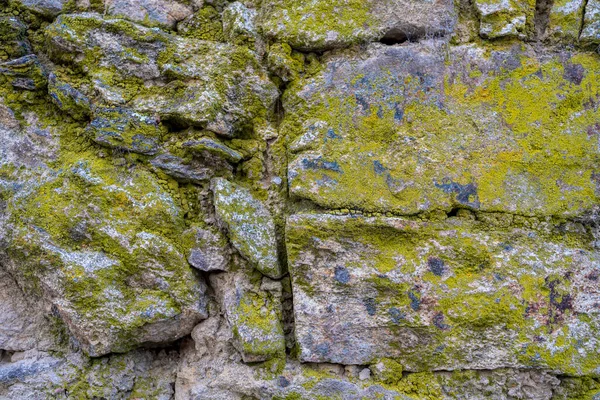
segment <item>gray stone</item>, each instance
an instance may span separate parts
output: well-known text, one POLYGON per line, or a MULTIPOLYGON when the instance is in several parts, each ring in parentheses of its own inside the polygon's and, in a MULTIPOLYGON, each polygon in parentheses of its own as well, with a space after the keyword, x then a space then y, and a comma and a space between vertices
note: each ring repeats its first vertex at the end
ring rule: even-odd
POLYGON ((263 291, 256 282, 256 276, 242 270, 242 271, 211 275, 210 282, 215 291, 222 310, 231 328, 234 347, 239 351, 244 362, 259 362, 282 357, 285 353, 285 342, 282 324, 281 291, 278 296, 271 291, 263 291))
POLYGON ((526 0, 495 0, 491 1, 479 0, 475 0, 474 4, 479 15, 480 21, 480 28, 479 32, 482 37, 492 39, 502 37, 518 37, 523 39, 532 34, 533 24, 533 20, 535 12, 535 3, 531 3, 526 0))
POLYGON ((93 119, 85 130, 94 142, 102 146, 129 152, 133 152, 148 155, 152 155, 156 153, 162 137, 167 132, 156 116, 140 114, 126 108, 120 107, 115 108, 96 108, 93 113, 93 119))
POLYGON ((222 158, 231 163, 239 163, 243 158, 242 154, 225 145, 217 140, 207 137, 203 138, 189 140, 182 143, 182 147, 189 150, 194 153, 199 154, 206 152, 222 158))
POLYGON ((286 0, 269 0, 261 2, 259 10, 259 26, 265 36, 277 41, 289 43, 293 48, 306 51, 323 50, 347 46, 357 43, 375 41, 382 39, 400 42, 406 40, 414 40, 426 37, 441 36, 451 33, 457 20, 452 1, 424 2, 405 0, 351 0, 333 1, 321 0, 309 2, 301 2, 286 0))
POLYGON ((585 45, 600 45, 600 1, 596 0, 588 0, 585 7, 583 26, 579 38, 581 43, 585 45))
POLYGON ((47 17, 55 17, 62 12, 68 0, 15 0, 15 2, 23 6, 24 8, 47 17))
POLYGON ((582 98, 595 97, 594 83, 600 76, 600 62, 594 54, 572 52, 540 54, 524 44, 490 51, 473 44, 448 48, 439 40, 393 46, 372 45, 365 51, 325 56, 322 72, 298 80, 287 92, 283 102, 286 113, 281 130, 286 133, 291 155, 288 167, 289 192, 293 197, 307 199, 322 207, 408 215, 439 210, 449 212, 454 208, 544 216, 551 215, 570 217, 584 215, 597 208, 600 192, 595 178, 600 152, 594 126, 600 115, 597 107, 581 108, 581 102, 569 106, 569 93, 583 91, 582 98), (581 118, 574 119, 561 107, 581 113, 581 118), (570 145, 558 145, 562 140, 570 145))
POLYGON ((169 28, 174 28, 177 23, 192 14, 193 11, 191 7, 183 2, 164 0, 105 0, 106 15, 125 18, 143 24, 153 26, 159 26, 169 28))
POLYGON ((63 81, 53 73, 50 73, 48 79, 48 93, 56 106, 67 113, 76 120, 87 120, 90 116, 92 112, 91 107, 91 103, 88 97, 71 85, 63 81))
POLYGON ((255 122, 269 118, 272 114, 278 91, 259 62, 256 54, 245 47, 181 37, 119 19, 104 19, 99 15, 91 13, 62 15, 46 29, 50 55, 54 61, 79 66, 97 93, 84 93, 89 96, 100 96, 102 101, 115 105, 127 104, 136 111, 151 114, 157 114, 163 119, 206 128, 221 135, 232 137, 242 130, 252 128, 255 122))
POLYGON ((223 175, 227 176, 231 174, 232 169, 230 165, 218 157, 211 156, 197 157, 190 157, 182 158, 169 153, 162 153, 150 160, 150 164, 178 180, 184 182, 200 183, 208 181, 216 175, 223 175))
POLYGON ((257 40, 258 36, 255 25, 255 20, 257 15, 256 10, 250 9, 240 2, 236 1, 227 6, 223 11, 222 15, 223 21, 223 32, 226 40, 235 44, 252 44, 257 40))
POLYGON ((211 181, 211 189, 213 193, 216 216, 219 221, 227 228, 232 245, 261 273, 272 278, 279 278, 282 274, 282 270, 278 260, 275 226, 273 218, 268 209, 245 188, 221 178, 216 178, 211 181))
POLYGON ((583 16, 585 3, 583 0, 558 0, 553 3, 549 13, 548 25, 546 29, 545 36, 549 40, 554 42, 559 41, 567 43, 576 43, 578 42, 583 20, 583 16))
POLYGON ((190 265, 202 271, 208 272, 215 271, 226 271, 229 269, 230 255, 227 241, 221 232, 213 228, 196 226, 187 230, 183 233, 183 237, 187 245, 187 259, 190 265))
POLYGON ((295 331, 301 361, 364 365, 374 362, 380 357, 392 358, 409 371, 512 368, 543 368, 567 375, 596 374, 600 367, 597 356, 600 344, 595 335, 600 326, 596 309, 600 296, 595 280, 598 273, 598 253, 590 249, 591 237, 573 227, 548 227, 543 230, 513 227, 504 229, 454 217, 444 222, 421 222, 398 218, 315 215, 292 215, 287 222, 287 250, 294 294, 295 331), (561 241, 554 235, 564 231, 561 241))

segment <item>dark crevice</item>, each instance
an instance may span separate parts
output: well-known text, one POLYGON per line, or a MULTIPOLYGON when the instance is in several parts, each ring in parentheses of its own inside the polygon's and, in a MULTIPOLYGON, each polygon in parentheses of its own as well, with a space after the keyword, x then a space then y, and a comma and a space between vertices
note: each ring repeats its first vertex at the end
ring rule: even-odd
POLYGON ((581 23, 579 28, 578 37, 577 36, 578 40, 580 38, 584 28, 585 19, 588 0, 583 0, 582 9, 581 23))
POLYGON ((392 28, 378 41, 381 43, 390 46, 403 43, 409 40, 409 36, 403 30, 396 28, 392 28))
POLYGON ((550 12, 553 6, 554 0, 537 0, 534 18, 535 38, 537 40, 543 40, 549 23, 550 12))

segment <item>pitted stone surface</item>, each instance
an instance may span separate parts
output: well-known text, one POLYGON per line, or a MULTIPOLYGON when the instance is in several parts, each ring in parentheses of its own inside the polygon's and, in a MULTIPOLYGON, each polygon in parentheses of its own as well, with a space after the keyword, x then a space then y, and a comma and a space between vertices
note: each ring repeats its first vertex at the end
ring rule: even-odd
POLYGON ((599 370, 598 356, 600 342, 593 337, 600 327, 598 308, 600 293, 595 285, 599 258, 598 252, 589 247, 591 238, 575 224, 547 234, 527 228, 493 229, 481 223, 454 218, 441 222, 420 222, 397 218, 336 216, 315 214, 290 216, 287 226, 287 247, 294 292, 294 309, 300 361, 367 365, 382 357, 394 358, 409 371, 501 368, 505 367, 542 368, 573 375, 586 375, 599 370))

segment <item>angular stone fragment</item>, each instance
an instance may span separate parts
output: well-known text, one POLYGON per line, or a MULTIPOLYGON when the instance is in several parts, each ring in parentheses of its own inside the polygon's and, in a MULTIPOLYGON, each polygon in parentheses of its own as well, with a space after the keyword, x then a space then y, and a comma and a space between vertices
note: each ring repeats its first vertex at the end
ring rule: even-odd
POLYGON ((15 2, 19 4, 26 9, 46 17, 55 17, 62 12, 65 6, 68 2, 68 0, 15 0, 15 2))
POLYGON ((86 120, 91 114, 91 103, 89 98, 71 85, 63 81, 53 73, 50 73, 48 80, 48 92, 53 102, 62 110, 66 112, 75 119, 82 120, 86 120))
POLYGON ((166 132, 166 128, 163 127, 155 116, 143 115, 126 108, 119 107, 117 108, 95 108, 93 118, 86 130, 91 137, 93 141, 100 145, 111 148, 148 155, 152 155, 156 153, 162 137, 166 132))
POLYGON ((371 45, 366 52, 327 56, 322 72, 295 82, 284 96, 285 118, 280 129, 286 135, 291 152, 288 173, 290 193, 297 198, 306 198, 326 208, 415 214, 420 212, 460 208, 531 215, 577 216, 593 211, 600 199, 600 187, 597 180, 600 152, 596 125, 600 115, 595 99, 599 95, 600 59, 589 53, 536 54, 531 47, 518 45, 493 50, 471 45, 447 47, 437 40, 398 46, 371 45))
POLYGON ((225 37, 228 42, 241 45, 246 44, 253 44, 258 36, 255 25, 255 20, 257 15, 256 10, 250 9, 240 2, 236 1, 227 6, 223 11, 222 15, 223 21, 223 32, 225 37))
POLYGON ((48 325, 41 302, 34 298, 28 298, 20 289, 13 278, 7 272, 0 268, 0 350, 13 351, 27 351, 35 348, 46 349, 52 344, 50 332, 48 332, 48 325))
POLYGON ((193 11, 191 7, 183 2, 168 0, 105 0, 106 15, 125 18, 143 24, 153 26, 159 26, 169 28, 174 28, 176 23, 191 15, 193 11))
POLYGON ((151 165, 159 169, 178 180, 184 182, 200 183, 208 181, 215 176, 222 175, 226 176, 231 174, 232 168, 229 164, 218 157, 211 156, 195 157, 190 156, 185 158, 179 157, 167 152, 159 155, 150 160, 151 165))
POLYGON ((242 271, 211 275, 211 284, 215 289, 223 311, 230 325, 233 335, 234 345, 241 354, 244 362, 260 362, 285 355, 285 342, 281 320, 281 284, 279 284, 279 294, 262 290, 256 280, 260 281, 260 276, 251 276, 248 271, 242 271))
POLYGON ((187 258, 188 262, 194 267, 202 271, 208 272, 215 271, 227 271, 229 268, 229 263, 230 259, 228 245, 226 238, 217 230, 213 228, 196 226, 186 230, 183 234, 183 239, 186 244, 187 258))
POLYGON ((47 86, 47 75, 45 69, 39 61, 36 55, 31 54, 4 63, 0 63, 0 75, 3 75, 7 77, 14 88, 33 91, 43 89, 47 86))
POLYGON ((583 15, 585 3, 583 0, 558 0, 553 3, 549 13, 549 17, 548 24, 545 35, 550 41, 561 41, 567 43, 577 43, 583 19, 583 15))
POLYGON ((258 271, 267 276, 275 279, 281 277, 282 271, 278 259, 275 226, 271 213, 260 201, 253 196, 249 190, 222 178, 216 178, 211 181, 211 189, 213 193, 216 216, 221 223, 226 226, 232 244, 258 271))
POLYGON ((456 18, 452 1, 423 2, 408 0, 319 0, 307 2, 300 2, 292 0, 270 0, 262 2, 259 11, 259 25, 264 35, 277 41, 289 43, 293 48, 306 51, 323 50, 340 47, 345 47, 357 43, 385 39, 395 41, 412 40, 429 36, 441 36, 452 32, 456 18))
POLYGON ((583 25, 579 39, 582 44, 587 45, 600 45, 600 1, 596 0, 588 0, 586 4, 583 25))
POLYGON ((207 316, 204 281, 192 271, 175 242, 183 229, 182 212, 171 196, 160 187, 153 175, 140 169, 121 170, 88 154, 83 160, 67 166, 60 173, 54 173, 24 194, 17 191, 5 206, 7 233, 1 251, 9 271, 24 288, 38 292, 55 307, 73 335, 89 355, 98 356, 113 352, 124 352, 142 344, 163 343, 177 339, 189 333, 197 322, 207 316))
POLYGON ((0 37, 2 40, 0 43, 0 60, 20 58, 21 57, 31 53, 32 51, 26 35, 27 30, 27 26, 14 16, 4 16, 0 18, 0 37))
POLYGON ((532 34, 533 26, 533 20, 535 12, 535 1, 529 0, 495 0, 491 1, 481 0, 475 0, 474 4, 480 19, 480 36, 490 39, 502 37, 515 37, 524 38, 532 34))
POLYGON ((561 374, 584 375, 597 372, 600 367, 599 313, 600 289, 597 284, 600 256, 590 245, 593 239, 577 224, 551 228, 545 231, 518 227, 500 229, 478 222, 454 218, 441 222, 424 222, 395 218, 317 215, 292 215, 287 222, 287 250, 293 285, 296 334, 301 361, 365 365, 384 357, 392 358, 409 371, 477 369, 490 369, 507 367, 547 369, 561 374))
POLYGON ((206 138, 194 139, 186 141, 182 144, 183 149, 188 149, 193 152, 202 154, 203 152, 207 152, 224 159, 232 163, 239 163, 242 159, 242 154, 236 151, 216 140, 211 138, 205 137, 206 138))
POLYGON ((98 93, 85 93, 89 96, 100 96, 103 101, 115 105, 125 104, 139 112, 159 115, 163 119, 206 128, 221 135, 232 137, 239 131, 252 129, 255 123, 265 120, 272 114, 278 91, 259 62, 256 54, 245 47, 181 37, 164 32, 156 28, 148 28, 122 19, 103 19, 99 14, 83 13, 84 14, 62 15, 46 29, 50 55, 54 61, 77 66, 91 82, 98 93))

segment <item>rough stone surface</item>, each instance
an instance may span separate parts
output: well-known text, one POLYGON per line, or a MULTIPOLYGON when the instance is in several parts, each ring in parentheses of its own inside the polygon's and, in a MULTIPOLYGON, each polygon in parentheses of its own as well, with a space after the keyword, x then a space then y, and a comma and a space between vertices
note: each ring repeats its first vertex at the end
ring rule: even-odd
POLYGON ((600 65, 595 55, 566 52, 558 56, 535 53, 533 49, 521 45, 495 50, 484 49, 474 45, 458 46, 447 51, 439 41, 387 48, 376 44, 360 54, 329 56, 322 72, 298 81, 286 94, 283 107, 290 112, 284 124, 289 133, 289 148, 293 154, 288 169, 290 193, 328 208, 411 214, 436 210, 450 211, 454 207, 529 215, 557 215, 573 217, 595 209, 598 203, 597 167, 599 152, 597 136, 593 134, 599 114, 597 106, 580 108, 586 99, 596 96, 600 65))
POLYGON ((193 11, 191 7, 184 2, 160 0, 104 0, 107 15, 124 18, 144 24, 162 26, 168 28, 174 28, 176 23, 191 15, 193 11))
POLYGON ((600 2, 596 0, 589 0, 586 4, 583 25, 580 35, 580 41, 585 44, 590 45, 600 45, 600 2))
POLYGON ((239 351, 244 362, 260 362, 285 355, 285 342, 281 318, 281 285, 270 291, 262 290, 260 274, 254 276, 247 271, 243 271, 215 275, 211 276, 211 283, 215 290, 225 316, 231 328, 234 347, 239 351))
POLYGON ((598 271, 598 253, 589 247, 590 238, 576 224, 547 232, 522 227, 498 231, 481 223, 455 218, 437 223, 411 221, 398 218, 354 217, 323 215, 297 215, 287 219, 287 246, 294 292, 296 331, 301 361, 346 364, 370 364, 380 357, 396 358, 408 371, 471 369, 490 369, 506 367, 543 368, 570 375, 594 374, 600 370, 599 358, 600 342, 596 338, 600 323, 597 312, 600 292, 595 284, 598 271))
POLYGON ((369 41, 376 41, 383 38, 398 41, 419 39, 429 36, 442 36, 451 32, 454 26, 456 18, 452 1, 425 2, 406 0, 336 0, 332 1, 320 0, 301 2, 290 0, 263 1, 259 10, 260 27, 266 36, 289 44, 294 48, 307 51, 329 49, 369 41), (333 18, 322 18, 328 14, 333 18))
POLYGON ((121 0, 0 0, 0 399, 305 400, 528 400, 600 400, 600 62, 597 0, 121 0))
POLYGON ((271 212, 246 189, 221 178, 216 178, 211 183, 211 188, 214 195, 216 216, 226 227, 233 245, 258 271, 272 278, 280 278, 282 271, 278 259, 275 226, 271 212))

